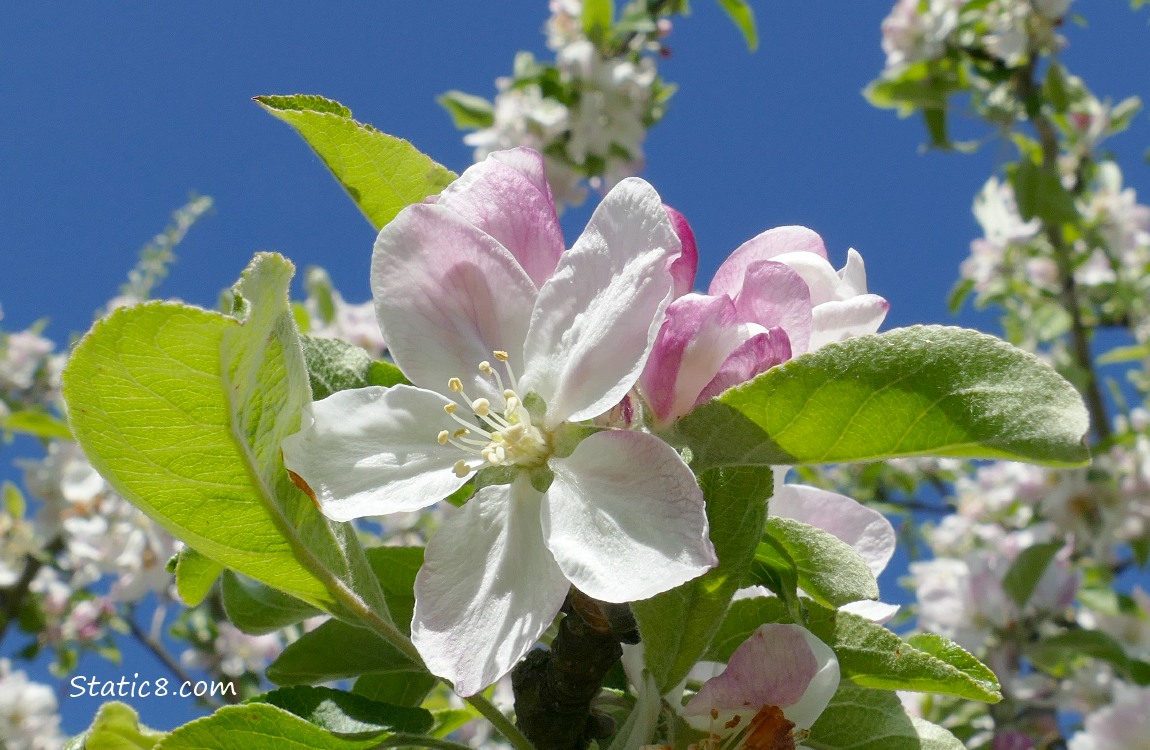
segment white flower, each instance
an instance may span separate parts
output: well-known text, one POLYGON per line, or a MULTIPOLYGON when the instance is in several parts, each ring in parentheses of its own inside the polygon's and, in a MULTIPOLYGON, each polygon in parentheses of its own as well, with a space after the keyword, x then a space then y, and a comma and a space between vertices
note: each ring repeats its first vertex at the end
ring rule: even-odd
POLYGON ((47 685, 29 681, 25 672, 11 669, 9 660, 0 658, 0 742, 6 750, 58 750, 63 744, 65 739, 59 728, 60 718, 57 712, 57 703, 53 690, 47 685))
POLYGON ((424 508, 451 494, 481 469, 499 469, 511 483, 484 486, 460 509, 449 512, 429 544, 417 582, 412 638, 431 671, 453 681, 459 694, 471 695, 505 674, 552 623, 572 583, 593 598, 616 603, 647 598, 697 577, 717 563, 710 541, 701 490, 676 451, 650 434, 623 430, 600 430, 572 446, 567 439, 571 426, 611 410, 631 389, 640 375, 674 288, 669 266, 680 254, 680 243, 656 192, 642 180, 626 180, 607 195, 573 249, 565 251, 539 154, 520 150, 498 153, 468 170, 433 203, 410 206, 381 231, 374 247, 372 285, 379 322, 396 362, 415 385, 342 391, 314 405, 301 430, 283 442, 285 464, 305 480, 324 513, 338 520, 424 508))
POLYGON ((1086 716, 1083 730, 1075 734, 1069 741, 1067 750, 1146 750, 1150 744, 1150 688, 1130 686, 1124 683, 1116 683, 1114 691, 1115 695, 1113 703, 1086 716))

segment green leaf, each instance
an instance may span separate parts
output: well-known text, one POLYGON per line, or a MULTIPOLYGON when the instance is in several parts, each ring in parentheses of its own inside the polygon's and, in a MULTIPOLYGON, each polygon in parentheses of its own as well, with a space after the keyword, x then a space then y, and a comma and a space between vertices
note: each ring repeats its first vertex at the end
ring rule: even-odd
POLYGON ((367 550, 368 561, 383 591, 388 605, 396 624, 405 634, 409 633, 415 602, 414 587, 416 576, 423 563, 424 547, 412 547, 383 546, 367 550))
POLYGON ((246 322, 175 303, 150 303, 121 309, 97 323, 78 345, 65 370, 63 387, 74 434, 97 470, 121 493, 174 535, 218 563, 327 611, 345 611, 343 602, 355 601, 356 611, 386 616, 386 606, 350 525, 330 523, 292 483, 281 461, 280 440, 297 430, 303 405, 310 400, 310 390, 287 298, 293 266, 274 254, 258 254, 234 290, 246 322))
POLYGON ((743 36, 749 50, 753 52, 757 49, 759 43, 755 18, 753 9, 747 0, 718 0, 719 4, 734 23, 743 36))
POLYGON ((713 465, 818 463, 873 460, 920 455, 1026 460, 1056 466, 1077 466, 1089 460, 1083 441, 1089 418, 1080 396, 1066 380, 1039 359, 996 338, 967 329, 936 326, 917 326, 833 343, 774 368, 704 404, 678 422, 666 437, 691 449, 696 472, 713 465))
POLYGON ((764 524, 766 504, 773 490, 771 471, 765 467, 730 467, 710 470, 700 475, 713 544, 720 563, 715 569, 675 589, 632 605, 645 647, 646 666, 656 681, 660 693, 664 693, 683 679, 704 652, 718 628, 734 593, 742 585, 752 561, 764 524))
MULTIPOLYGON (((832 610, 813 602, 807 602, 808 620, 801 623, 836 652, 843 678, 860 687, 940 693, 983 702, 996 702, 1002 698, 998 683, 993 673, 967 652, 941 636, 925 634, 906 641, 883 626, 847 612, 832 610)), ((734 650, 762 623, 794 622, 783 603, 774 598, 752 598, 735 601, 714 639, 707 658, 726 662, 734 650)))
POLYGON ((798 585, 816 601, 831 607, 839 607, 859 600, 877 600, 879 595, 878 583, 866 563, 852 547, 826 531, 791 519, 772 517, 767 520, 766 533, 777 542, 794 562, 798 585))
POLYGON ((428 673, 421 665, 417 665, 387 641, 372 631, 333 619, 306 633, 287 647, 268 668, 266 673, 269 680, 279 685, 308 685, 372 674, 424 675, 428 673))
POLYGON ((436 100, 451 116, 456 128, 462 130, 488 128, 494 124, 494 109, 491 102, 482 97, 455 90, 451 90, 439 96, 436 100))
POLYGON ((318 401, 338 391, 365 387, 373 385, 388 387, 398 384, 410 384, 399 369, 390 363, 375 360, 362 348, 341 340, 307 336, 300 336, 302 349, 309 376, 313 400, 318 401))
POLYGON ((1127 675, 1131 674, 1132 663, 1121 644, 1108 635, 1100 631, 1088 630, 1072 630, 1042 639, 1028 646, 1026 654, 1034 664, 1056 677, 1062 678, 1071 672, 1075 664, 1085 657, 1097 659, 1110 663, 1120 672, 1127 675))
POLYGON ((589 37, 596 38, 610 30, 614 19, 615 11, 613 0, 585 0, 583 4, 582 24, 584 32, 589 37))
POLYGON ((177 554, 174 573, 179 596, 186 606, 193 607, 201 603, 210 591, 212 586, 224 570, 224 566, 201 554, 191 547, 185 547, 177 554))
POLYGON ((77 747, 83 750, 153 750, 161 739, 165 736, 164 732, 153 730, 140 724, 138 714, 129 706, 120 702, 108 702, 100 707, 89 729, 77 740, 81 740, 77 747))
POLYGON ((797 592, 799 587, 797 566, 787 549, 774 537, 767 533, 757 548, 746 583, 750 585, 762 585, 779 597, 785 604, 791 618, 797 621, 802 620, 802 605, 797 592))
POLYGON ((47 440, 54 439, 71 440, 73 436, 66 423, 60 420, 43 410, 34 408, 16 411, 0 416, 0 431, 24 434, 47 440))
POLYGON ((211 715, 191 722, 175 730, 156 746, 155 750, 312 750, 366 750, 379 748, 381 740, 386 739, 392 732, 339 735, 322 728, 279 707, 264 703, 224 706, 211 715))
POLYGON ((964 750, 964 745, 947 730, 924 720, 908 715, 897 695, 888 691, 864 689, 843 683, 827 707, 811 728, 811 735, 802 745, 813 750, 964 750))
POLYGON ((1100 365, 1120 364, 1137 361, 1150 357, 1150 343, 1138 344, 1117 347, 1098 357, 1096 363, 1100 365))
POLYGON ((430 159, 406 141, 383 133, 372 127, 355 121, 350 110, 338 103, 318 96, 294 95, 290 96, 259 96, 254 100, 272 115, 292 126, 314 150, 376 229, 381 228, 405 207, 440 192, 456 177, 454 173, 430 159))
POLYGON ((402 706, 419 706, 438 682, 436 677, 426 672, 388 672, 390 673, 363 675, 355 681, 353 692, 379 702, 402 706))
POLYGON ((1049 65, 1043 87, 1043 93, 1055 112, 1060 114, 1066 112, 1071 103, 1064 68, 1054 60, 1049 65))
POLYGON ((1025 157, 1017 166, 1010 178, 1016 196, 1019 212, 1026 221, 1038 216, 1045 224, 1058 225, 1076 220, 1078 216, 1073 197, 1062 184, 1060 173, 1042 167, 1025 157))
POLYGON ((944 149, 949 148, 950 143, 947 131, 947 113, 945 108, 930 107, 922 110, 924 120, 930 140, 930 147, 944 149))
POLYGON ((294 687, 275 690, 248 700, 247 704, 264 703, 276 706, 334 734, 353 735, 368 733, 404 732, 422 734, 431 729, 434 723, 431 713, 423 709, 390 705, 371 700, 361 695, 324 687, 294 687))
POLYGON ((1002 585, 1004 590, 1018 606, 1020 610, 1024 608, 1036 589, 1046 569, 1063 546, 1061 542, 1041 543, 1023 550, 1013 562, 1003 578, 1002 585))
POLYGON ((221 588, 223 606, 230 621, 241 631, 249 634, 260 635, 278 631, 285 627, 322 613, 310 605, 281 591, 241 577, 230 571, 224 571, 221 588))

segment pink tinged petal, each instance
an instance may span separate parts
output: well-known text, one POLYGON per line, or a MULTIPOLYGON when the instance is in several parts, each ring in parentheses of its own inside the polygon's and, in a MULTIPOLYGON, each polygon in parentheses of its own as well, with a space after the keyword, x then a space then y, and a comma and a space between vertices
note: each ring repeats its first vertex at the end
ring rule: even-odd
POLYGON ((811 304, 815 306, 831 300, 840 299, 839 292, 841 281, 838 274, 827 260, 812 253, 795 252, 781 254, 772 259, 776 262, 785 264, 801 276, 808 286, 811 304))
POLYGON ((569 457, 550 461, 555 479, 545 496, 542 516, 545 541, 568 580, 591 597, 608 602, 627 602, 648 598, 693 579, 718 564, 710 538, 703 497, 693 475, 674 449, 651 434, 627 431, 603 431, 584 439, 569 457))
POLYGON ((498 241, 513 255, 538 287, 552 274, 565 247, 554 204, 545 179, 542 155, 527 149, 491 154, 486 160, 469 168, 440 194, 438 203, 458 213, 472 224, 498 241), (536 181, 542 177, 542 186, 536 181))
POLYGON ((493 350, 508 351, 512 367, 521 368, 519 354, 538 290, 513 256, 499 242, 467 221, 463 216, 443 206, 419 204, 407 207, 378 234, 373 255, 371 281, 377 316, 395 362, 416 385, 444 392, 449 378, 459 376, 471 397, 501 398, 490 382, 475 369, 480 362, 492 359, 493 350))
POLYGON ((713 277, 708 293, 713 295, 726 294, 734 299, 742 287, 744 274, 749 266, 759 261, 771 259, 785 253, 810 253, 825 260, 827 256, 824 244, 820 236, 811 230, 800 226, 785 226, 768 230, 746 242, 734 251, 721 265, 713 277))
POLYGON ((697 271, 698 261, 698 254, 697 245, 694 233, 686 219, 681 213, 669 206, 664 205, 665 209, 676 234, 679 238, 682 245, 681 255, 670 264, 670 271, 674 280, 675 298, 679 298, 691 292, 697 271))
POLYGON ((886 316, 890 306, 888 301, 877 295, 865 294, 844 300, 827 302, 817 306, 813 311, 813 327, 808 351, 814 351, 827 344, 877 332, 886 316))
POLYGON ((748 712, 744 718, 748 719, 764 706, 778 706, 799 729, 809 728, 826 707, 838 686, 839 680, 839 667, 832 650, 802 627, 788 624, 764 624, 733 652, 726 668, 721 674, 705 683, 684 709, 685 716, 705 716, 713 712, 748 712))
POLYGON ((459 695, 472 695, 498 680, 532 647, 551 624, 565 600, 569 585, 544 544, 540 526, 540 494, 532 489, 526 475, 521 474, 513 484, 483 487, 462 508, 450 510, 426 547, 425 560, 415 582, 416 602, 411 629, 413 642, 432 673, 451 681, 459 695))
POLYGON ((769 503, 769 511, 771 515, 795 520, 821 529, 835 536, 856 550, 876 577, 884 570, 894 552, 897 538, 891 523, 880 513, 846 496, 813 487, 801 485, 783 484, 777 488, 769 503))
POLYGON ((464 455, 452 446, 440 446, 435 438, 440 430, 452 426, 442 409, 449 401, 437 393, 404 385, 389 388, 373 387, 341 391, 313 404, 305 414, 301 430, 282 441, 285 466, 305 481, 323 513, 334 520, 345 521, 359 517, 417 510, 429 506, 457 490, 467 479, 457 477, 451 467, 464 455))
POLYGON ((722 364, 717 374, 701 391, 695 403, 696 406, 717 396, 730 388, 748 381, 769 369, 790 359, 792 354, 790 344, 786 332, 779 328, 774 328, 754 335, 734 350, 722 364))
POLYGON ((738 320, 734 304, 726 296, 714 297, 697 294, 689 294, 674 301, 668 306, 665 319, 640 380, 639 386, 660 427, 664 426, 690 411, 698 400, 700 392, 715 376, 724 362, 752 333, 738 320))
POLYGON ((639 178, 627 178, 610 191, 597 208, 580 239, 562 257, 553 277, 541 288, 524 347, 525 368, 520 383, 524 391, 535 391, 547 404, 546 427, 594 417, 618 403, 637 381, 657 334, 674 288, 667 266, 680 253, 680 244, 656 191, 639 178))
POLYGON ((772 261, 760 261, 750 265, 745 272, 743 282, 738 294, 734 299, 736 307, 742 320, 753 322, 767 328, 781 327, 785 330, 792 350, 797 354, 804 353, 807 349, 813 323, 811 296, 807 283, 800 274, 785 264, 772 261))

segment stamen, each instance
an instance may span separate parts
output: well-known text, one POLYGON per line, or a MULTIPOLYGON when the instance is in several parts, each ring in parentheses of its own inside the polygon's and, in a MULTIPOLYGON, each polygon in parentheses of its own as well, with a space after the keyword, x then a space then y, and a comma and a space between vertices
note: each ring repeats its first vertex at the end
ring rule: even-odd
POLYGON ((457 377, 451 377, 448 382, 448 386, 451 391, 457 393, 462 393, 463 387, 461 380, 457 377))
POLYGON ((453 403, 449 403, 444 406, 444 411, 450 415, 454 415, 457 409, 457 404, 453 403))
POLYGON ((453 469, 456 476, 460 478, 464 478, 471 473, 471 469, 464 460, 461 459, 454 464, 453 469))
MULTIPOLYGON (((516 391, 518 390, 517 380, 513 372, 509 363, 509 356, 507 352, 498 350, 493 352, 493 356, 504 365, 504 368, 508 376, 508 381, 511 386, 511 390, 516 391)), ((502 389, 502 380, 499 384, 502 389)))
POLYGON ((490 403, 488 399, 484 398, 479 398, 471 403, 471 408, 478 416, 483 417, 487 416, 490 412, 490 403))
POLYGON ((443 430, 438 433, 437 442, 441 445, 446 445, 451 437, 450 433, 446 430, 443 430))

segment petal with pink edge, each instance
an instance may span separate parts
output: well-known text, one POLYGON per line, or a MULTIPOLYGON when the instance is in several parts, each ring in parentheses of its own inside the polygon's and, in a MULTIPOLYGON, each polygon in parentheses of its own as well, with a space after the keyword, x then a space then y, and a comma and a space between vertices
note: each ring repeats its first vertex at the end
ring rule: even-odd
POLYGON ((670 264, 670 271, 674 280, 675 298, 679 298, 691 292, 697 271, 698 261, 698 250, 694 233, 686 219, 681 213, 669 206, 663 206, 682 245, 681 255, 670 264))
POLYGON ((790 359, 792 355, 790 344, 786 332, 779 328, 773 328, 754 335, 734 350, 724 361, 715 376, 700 393, 695 405, 700 405, 730 388, 750 380, 769 369, 790 359))
POLYGON ((701 392, 716 375, 722 365, 737 348, 754 333, 738 320, 734 304, 725 296, 715 297, 697 294, 689 294, 674 301, 668 306, 665 319, 639 382, 640 389, 659 426, 664 426, 684 415, 694 407, 701 392))
POLYGON ((540 527, 540 496, 522 473, 513 484, 483 487, 460 509, 450 509, 429 543, 415 586, 416 603, 412 623, 412 640, 431 672, 452 682, 457 693, 465 696, 475 694, 507 673, 522 656, 528 652, 555 619, 570 587, 544 543, 540 527))
POLYGON ((442 410, 449 401, 438 393, 403 385, 391 388, 373 387, 337 392, 306 409, 301 430, 281 442, 285 466, 306 482, 324 515, 341 522, 359 517, 417 510, 433 504, 458 489, 467 479, 457 477, 451 468, 462 455, 454 446, 440 446, 435 438, 440 430, 453 426, 442 410))
POLYGON ((788 484, 783 484, 777 487, 769 502, 769 511, 771 515, 795 520, 821 529, 835 536, 856 550, 876 577, 884 570, 894 552, 896 544, 896 535, 890 522, 880 513, 846 496, 809 486, 788 484))
POLYGON ((508 351, 513 368, 521 367, 520 353, 537 293, 534 283, 506 248, 454 211, 443 206, 420 204, 407 207, 378 234, 372 259, 371 283, 377 316, 391 354, 405 375, 417 385, 445 393, 449 377, 460 377, 471 396, 501 399, 494 386, 475 369, 480 362, 491 359, 493 350, 508 351))
POLYGON ((865 294, 844 300, 827 302, 814 308, 813 313, 813 328, 809 345, 809 351, 814 351, 827 344, 877 332, 888 312, 890 305, 884 298, 873 294, 865 294))
POLYGON ((553 272, 565 245, 550 190, 544 178, 542 188, 536 179, 544 174, 542 155, 527 149, 517 149, 510 152, 500 152, 469 168, 440 194, 438 203, 458 213, 475 226, 495 239, 509 250, 537 286, 541 286, 553 272))
POLYGON ((741 288, 734 300, 741 319, 756 323, 765 328, 780 327, 786 331, 792 352, 796 356, 807 351, 813 323, 812 303, 808 285, 800 274, 785 264, 772 261, 760 261, 750 265, 746 270, 741 288))
POLYGON ((828 261, 811 253, 796 252, 780 254, 772 260, 787 265, 801 276, 808 286, 811 305, 816 306, 828 301, 841 298, 839 291, 842 280, 828 261))
POLYGON ((788 719, 801 729, 809 728, 826 707, 838 686, 840 675, 838 664, 832 650, 803 627, 787 624, 764 624, 757 629, 732 654, 725 671, 705 683, 684 709, 684 716, 706 716, 712 713, 747 712, 746 720, 764 706, 780 707, 788 719))
POLYGON ((628 431, 603 431, 587 437, 569 457, 550 461, 555 479, 545 495, 542 517, 545 541, 568 580, 591 597, 608 602, 628 602, 651 597, 703 574, 718 563, 710 540, 703 495, 690 470, 672 447, 650 434, 628 431))
POLYGON ((707 293, 714 295, 723 294, 735 298, 743 285, 743 278, 748 267, 757 261, 768 260, 785 253, 810 253, 825 260, 827 256, 822 238, 812 230, 799 226, 784 226, 768 230, 745 242, 728 256, 716 272, 707 293))
POLYGON ((680 252, 680 245, 658 195, 650 185, 637 178, 627 178, 610 191, 597 208, 581 237, 562 257, 553 277, 541 288, 524 347, 525 371, 520 381, 523 391, 534 391, 547 403, 546 427, 593 417, 615 406, 637 381, 663 320, 664 311, 674 291, 668 266, 680 252))

